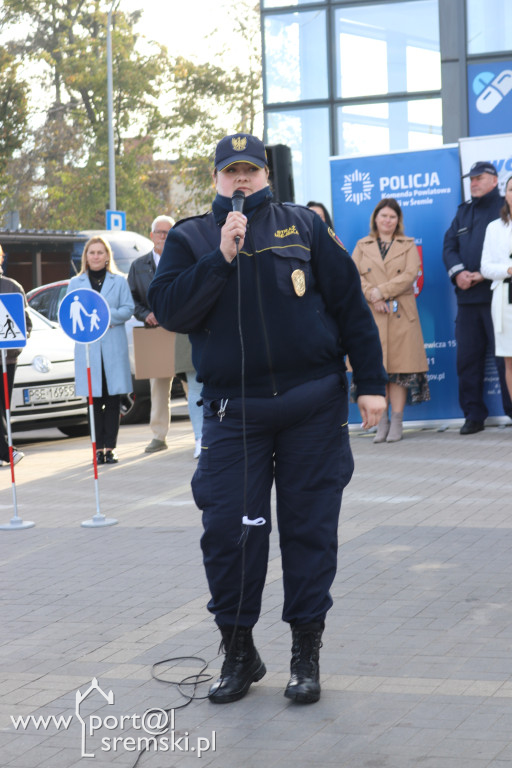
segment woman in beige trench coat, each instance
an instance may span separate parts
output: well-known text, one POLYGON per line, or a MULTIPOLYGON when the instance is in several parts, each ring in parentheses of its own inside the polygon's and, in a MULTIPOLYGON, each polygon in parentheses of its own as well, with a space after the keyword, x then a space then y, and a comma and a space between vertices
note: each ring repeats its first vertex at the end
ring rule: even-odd
POLYGON ((359 240, 352 255, 360 273, 363 292, 369 304, 378 328, 383 352, 384 365, 388 374, 387 398, 391 405, 391 422, 386 409, 380 420, 374 442, 396 442, 402 438, 402 423, 404 407, 408 399, 412 404, 430 399, 427 377, 425 373, 428 369, 421 328, 414 292, 414 283, 421 269, 420 258, 413 238, 404 236, 402 211, 397 201, 392 198, 380 200, 371 216, 369 236, 359 240))

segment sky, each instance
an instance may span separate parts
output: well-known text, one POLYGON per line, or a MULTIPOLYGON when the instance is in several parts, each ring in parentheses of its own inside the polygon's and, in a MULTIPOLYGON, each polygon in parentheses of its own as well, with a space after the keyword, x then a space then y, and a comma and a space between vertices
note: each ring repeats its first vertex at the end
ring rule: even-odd
POLYGON ((225 47, 230 48, 230 55, 235 59, 239 57, 243 59, 243 46, 231 33, 230 15, 234 5, 223 0, 168 0, 164 3, 160 0, 120 0, 119 9, 129 12, 143 8, 143 16, 137 28, 145 37, 166 45, 171 56, 181 55, 199 61, 213 61, 213 56, 217 55, 219 50, 225 47), (216 29, 215 35, 208 37, 216 29))
MULTIPOLYGON (((244 44, 232 31, 232 24, 233 0, 163 0, 119 0, 117 7, 122 11, 129 12, 142 9, 142 16, 136 28, 149 41, 153 40, 166 46, 171 57, 181 55, 198 63, 207 62, 216 63, 225 68, 235 63, 243 69, 244 56, 244 44), (225 51, 221 59, 216 60, 220 51, 225 51)), ((110 8, 112 0, 104 0, 105 11, 110 8)), ((43 109, 41 116, 45 114, 43 109)))

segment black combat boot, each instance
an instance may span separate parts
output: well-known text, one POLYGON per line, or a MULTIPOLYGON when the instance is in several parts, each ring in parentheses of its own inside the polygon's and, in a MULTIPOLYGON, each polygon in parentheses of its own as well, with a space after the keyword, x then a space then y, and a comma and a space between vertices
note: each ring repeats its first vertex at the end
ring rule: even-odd
POLYGON ((323 622, 316 622, 305 625, 292 627, 292 643, 291 676, 284 693, 285 697, 289 698, 299 703, 313 703, 319 700, 321 691, 319 679, 319 651, 322 645, 321 640, 324 627, 323 622))
POLYGON ((222 635, 221 647, 226 654, 219 679, 210 687, 208 698, 215 703, 228 703, 236 701, 244 697, 247 693, 252 682, 258 681, 266 674, 266 669, 254 645, 252 635, 252 628, 239 626, 235 629, 231 626, 219 627, 222 635))

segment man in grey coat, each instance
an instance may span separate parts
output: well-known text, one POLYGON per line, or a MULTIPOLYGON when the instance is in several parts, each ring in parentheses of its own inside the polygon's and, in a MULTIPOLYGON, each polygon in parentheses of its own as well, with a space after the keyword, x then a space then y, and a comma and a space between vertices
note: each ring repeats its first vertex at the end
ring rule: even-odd
MULTIPOLYGON (((156 270, 165 242, 168 233, 175 223, 171 217, 164 215, 160 215, 152 222, 150 237, 154 244, 152 252, 140 257, 131 263, 128 278, 128 282, 135 305, 134 316, 148 326, 159 326, 157 321, 147 302, 147 292, 156 270)), ((172 378, 150 378, 151 404, 150 427, 154 437, 145 449, 145 453, 154 453, 168 448, 166 440, 170 422, 170 393, 172 378)))

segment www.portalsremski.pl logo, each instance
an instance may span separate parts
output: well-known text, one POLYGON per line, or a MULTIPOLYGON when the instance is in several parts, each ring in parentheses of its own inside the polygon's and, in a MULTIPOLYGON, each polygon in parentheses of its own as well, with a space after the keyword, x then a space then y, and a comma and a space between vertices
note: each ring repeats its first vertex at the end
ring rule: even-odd
POLYGON ((195 753, 200 759, 204 753, 216 750, 216 732, 212 731, 209 737, 192 736, 186 731, 178 733, 175 728, 175 713, 173 709, 168 710, 153 708, 146 710, 142 715, 84 714, 82 705, 87 698, 96 692, 110 705, 114 705, 114 695, 112 691, 106 692, 100 686, 95 677, 84 693, 77 689, 76 696, 75 713, 69 716, 57 715, 46 716, 36 715, 10 717, 15 730, 28 731, 32 729, 45 731, 56 730, 68 730, 75 718, 79 721, 81 733, 81 757, 94 758, 96 754, 87 743, 100 738, 99 750, 103 752, 135 751, 184 752, 195 753), (137 732, 136 736, 125 734, 128 729, 137 732), (106 731, 110 734, 101 736, 102 731, 106 731), (115 731, 117 735, 111 735, 115 731))

